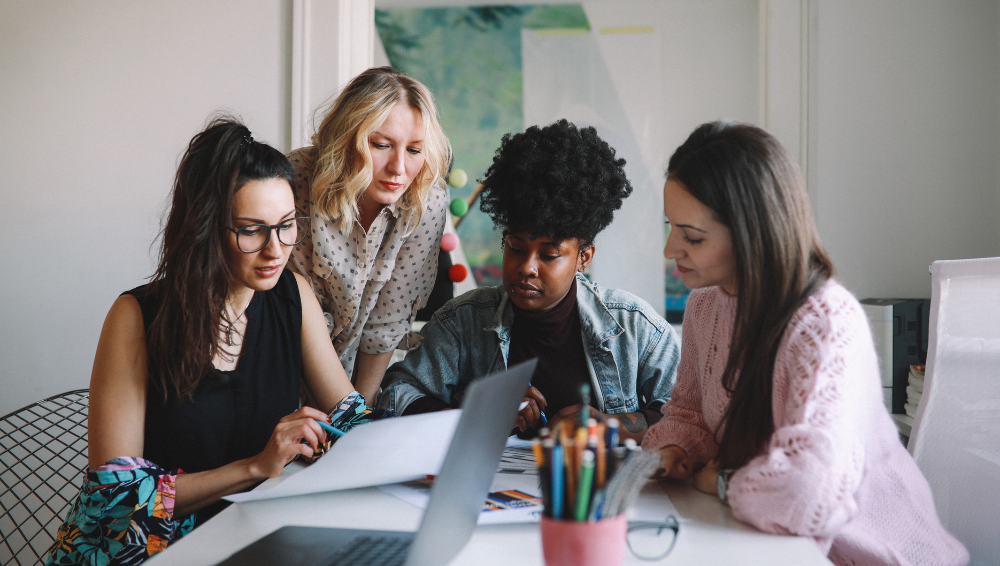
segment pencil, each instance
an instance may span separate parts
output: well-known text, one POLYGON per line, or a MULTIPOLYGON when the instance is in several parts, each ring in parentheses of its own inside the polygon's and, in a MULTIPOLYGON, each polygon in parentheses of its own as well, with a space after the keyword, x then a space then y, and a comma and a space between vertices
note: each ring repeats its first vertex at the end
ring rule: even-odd
POLYGON ((578 428, 574 439, 572 452, 573 456, 573 467, 575 478, 579 480, 581 467, 583 459, 583 455, 587 445, 587 436, 585 428, 578 428))
POLYGON ((544 463, 539 469, 540 488, 542 492, 545 516, 553 517, 553 507, 554 499, 552 491, 552 451, 555 444, 554 439, 550 438, 545 438, 542 442, 543 459, 544 463))
POLYGON ((596 458, 595 473, 595 483, 596 489, 603 489, 606 481, 607 467, 607 459, 606 448, 604 442, 604 438, 602 434, 598 433, 587 442, 596 441, 596 445, 594 449, 596 458))
POLYGON ((540 467, 544 464, 545 460, 542 449, 540 439, 536 438, 532 440, 532 447, 534 458, 535 458, 536 466, 540 467))
POLYGON ((573 455, 573 445, 568 435, 560 438, 565 472, 564 471, 565 484, 565 488, 564 492, 567 505, 567 511, 571 513, 572 507, 575 501, 575 492, 577 475, 573 455))

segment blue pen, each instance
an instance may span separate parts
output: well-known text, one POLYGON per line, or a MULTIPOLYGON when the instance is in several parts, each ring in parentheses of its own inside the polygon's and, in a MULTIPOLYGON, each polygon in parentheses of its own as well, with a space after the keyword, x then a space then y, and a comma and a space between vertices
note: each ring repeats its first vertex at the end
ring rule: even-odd
MULTIPOLYGON (((541 420, 543 425, 547 425, 548 421, 543 409, 540 408, 540 414, 541 420)), ((529 382, 527 386, 532 387, 531 383, 529 382)))
POLYGON ((611 417, 606 421, 607 439, 606 441, 608 449, 617 447, 619 444, 619 429, 620 423, 617 418, 611 417))
POLYGON ((562 518, 563 496, 563 450, 561 445, 557 444, 552 449, 551 469, 552 473, 552 513, 553 519, 559 520, 562 518))
POLYGON ((315 421, 329 434, 332 434, 338 437, 341 437, 345 435, 345 432, 328 424, 325 422, 318 420, 315 421))

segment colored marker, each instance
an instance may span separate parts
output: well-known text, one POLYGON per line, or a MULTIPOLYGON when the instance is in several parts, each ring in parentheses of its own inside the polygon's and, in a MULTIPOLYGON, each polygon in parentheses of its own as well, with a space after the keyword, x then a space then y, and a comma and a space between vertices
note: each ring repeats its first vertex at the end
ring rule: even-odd
POLYGON ((552 452, 552 460, 551 464, 552 476, 552 483, 551 487, 552 495, 552 517, 557 520, 562 519, 563 501, 563 450, 561 445, 554 445, 552 452))
POLYGON ((608 418, 606 423, 607 429, 607 447, 612 448, 619 446, 619 430, 620 422, 616 417, 608 418))
POLYGON ((606 420, 606 435, 607 461, 606 480, 610 482, 610 479, 616 472, 618 461, 615 452, 618 446, 619 438, 619 428, 620 424, 617 418, 612 417, 606 420))
POLYGON ((594 470, 594 457, 593 453, 589 451, 585 451, 582 455, 582 459, 575 511, 575 520, 581 522, 586 521, 590 505, 590 499, 594 470))
POLYGON ((328 434, 332 434, 338 437, 342 437, 346 434, 345 432, 325 422, 320 420, 315 420, 328 434))
POLYGON ((590 402, 590 384, 585 383, 580 386, 581 400, 580 418, 579 427, 585 427, 590 416, 589 404, 590 402))

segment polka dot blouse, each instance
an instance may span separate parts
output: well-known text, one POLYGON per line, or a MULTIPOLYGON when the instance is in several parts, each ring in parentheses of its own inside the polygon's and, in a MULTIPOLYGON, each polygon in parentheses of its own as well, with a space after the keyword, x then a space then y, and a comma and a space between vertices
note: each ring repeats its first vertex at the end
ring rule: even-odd
POLYGON ((385 207, 366 232, 357 221, 346 236, 335 226, 322 219, 311 199, 311 182, 309 169, 316 152, 314 146, 293 151, 289 156, 294 170, 294 189, 297 215, 311 217, 310 234, 293 249, 289 266, 309 280, 324 312, 332 341, 347 372, 351 375, 357 351, 377 355, 397 348, 406 349, 417 346, 420 336, 410 331, 415 312, 425 305, 434 284, 441 239, 446 219, 447 196, 443 185, 435 185, 418 227, 409 228, 414 221, 412 211, 401 211, 396 204, 385 207))

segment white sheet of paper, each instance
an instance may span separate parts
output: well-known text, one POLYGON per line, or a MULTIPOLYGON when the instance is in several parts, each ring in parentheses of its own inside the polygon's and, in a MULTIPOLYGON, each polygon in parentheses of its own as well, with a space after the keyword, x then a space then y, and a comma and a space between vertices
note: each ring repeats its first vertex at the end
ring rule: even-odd
POLYGON ((228 495, 224 499, 235 502, 242 502, 389 484, 424 478, 428 474, 438 474, 442 465, 462 411, 458 409, 381 420, 363 425, 351 430, 335 443, 329 452, 311 465, 269 488, 260 487, 253 491, 228 495))
POLYGON ((520 439, 516 436, 511 436, 507 439, 505 447, 508 448, 514 448, 530 450, 532 449, 533 443, 531 440, 526 440, 520 439))

